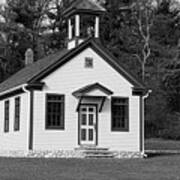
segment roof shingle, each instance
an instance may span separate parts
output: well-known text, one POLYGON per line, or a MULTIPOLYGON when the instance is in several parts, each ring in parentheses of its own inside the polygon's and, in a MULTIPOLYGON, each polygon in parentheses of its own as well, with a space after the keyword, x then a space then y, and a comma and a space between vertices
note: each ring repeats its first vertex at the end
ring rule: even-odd
POLYGON ((91 12, 89 11, 94 12, 102 12, 106 11, 105 8, 104 8, 100 5, 91 0, 74 0, 70 5, 63 13, 64 16, 68 16, 75 12, 83 11, 87 12, 87 11, 91 12))
POLYGON ((16 87, 27 83, 30 79, 38 74, 49 66, 50 66, 55 63, 55 62, 59 60, 65 55, 69 52, 67 51, 69 50, 65 49, 61 51, 52 55, 46 57, 37 61, 32 64, 30 64, 25 67, 13 75, 5 81, 0 84, 0 93, 2 93, 2 92, 16 87))
POLYGON ((114 68, 123 76, 130 82, 131 82, 134 87, 142 89, 145 89, 145 85, 132 74, 115 58, 114 57, 109 51, 100 44, 100 42, 92 38, 90 38, 84 42, 77 47, 71 50, 66 49, 37 61, 32 64, 28 65, 24 68, 0 84, 0 93, 4 93, 4 91, 6 91, 24 84, 29 84, 42 81, 40 80, 47 76, 61 66, 84 50, 85 48, 90 47, 101 56, 114 68))

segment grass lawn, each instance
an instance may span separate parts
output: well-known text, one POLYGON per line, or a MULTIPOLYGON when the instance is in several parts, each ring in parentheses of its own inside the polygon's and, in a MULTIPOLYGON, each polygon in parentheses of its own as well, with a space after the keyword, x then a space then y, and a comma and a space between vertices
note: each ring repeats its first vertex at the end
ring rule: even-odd
POLYGON ((107 160, 99 159, 100 160, 86 159, 81 160, 79 159, 18 159, 4 158, 0 158, 0 180, 153 180, 180 180, 180 155, 174 155, 172 156, 162 156, 146 159, 131 159, 115 160, 111 159, 107 160))
POLYGON ((145 142, 145 149, 148 150, 180 150, 180 141, 171 140, 155 139, 146 139, 145 142))

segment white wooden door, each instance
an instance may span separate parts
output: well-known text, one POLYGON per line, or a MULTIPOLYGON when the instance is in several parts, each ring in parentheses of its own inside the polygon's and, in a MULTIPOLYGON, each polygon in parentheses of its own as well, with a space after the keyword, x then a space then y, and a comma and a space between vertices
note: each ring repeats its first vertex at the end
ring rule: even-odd
POLYGON ((80 108, 80 140, 80 144, 83 145, 95 145, 96 143, 96 126, 97 110, 95 105, 81 105, 80 108))

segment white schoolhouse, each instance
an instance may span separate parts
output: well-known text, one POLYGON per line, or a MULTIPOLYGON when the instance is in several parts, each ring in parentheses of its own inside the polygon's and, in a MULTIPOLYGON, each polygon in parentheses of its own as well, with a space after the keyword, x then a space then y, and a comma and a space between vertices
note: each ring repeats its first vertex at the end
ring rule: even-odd
MULTIPOLYGON (((101 152, 106 150, 116 152, 144 153, 144 98, 148 92, 143 84, 132 75, 128 70, 124 68, 120 61, 113 56, 100 42, 99 37, 99 33, 100 15, 106 10, 99 5, 89 0, 77 0, 72 3, 70 7, 63 12, 68 22, 68 37, 67 48, 40 60, 33 62, 33 52, 29 49, 26 53, 26 66, 8 79, 0 84, 0 152, 47 152, 70 151, 74 152, 82 149, 98 151, 98 147, 101 152), (88 27, 86 32, 82 31, 83 17, 87 15, 93 19, 94 24, 88 27)), ((104 155, 109 153, 104 152, 104 155)))

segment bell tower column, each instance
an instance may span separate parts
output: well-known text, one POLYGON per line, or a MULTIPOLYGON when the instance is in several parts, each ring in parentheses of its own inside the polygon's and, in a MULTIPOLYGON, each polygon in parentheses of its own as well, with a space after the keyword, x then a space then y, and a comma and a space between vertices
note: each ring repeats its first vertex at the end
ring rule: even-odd
POLYGON ((72 23, 70 17, 68 20, 68 39, 71 40, 72 38, 72 23))
POLYGON ((75 15, 75 36, 78 37, 80 36, 80 15, 75 15))
POLYGON ((64 10, 62 15, 68 20, 67 25, 68 23, 68 37, 67 46, 68 50, 70 50, 77 47, 82 43, 85 41, 91 39, 89 38, 94 38, 98 39, 100 35, 100 17, 106 10, 100 5, 96 2, 92 0, 79 0, 75 1, 75 0, 70 3, 68 7, 64 10))
POLYGON ((95 38, 99 38, 99 16, 96 16, 95 19, 95 38))

